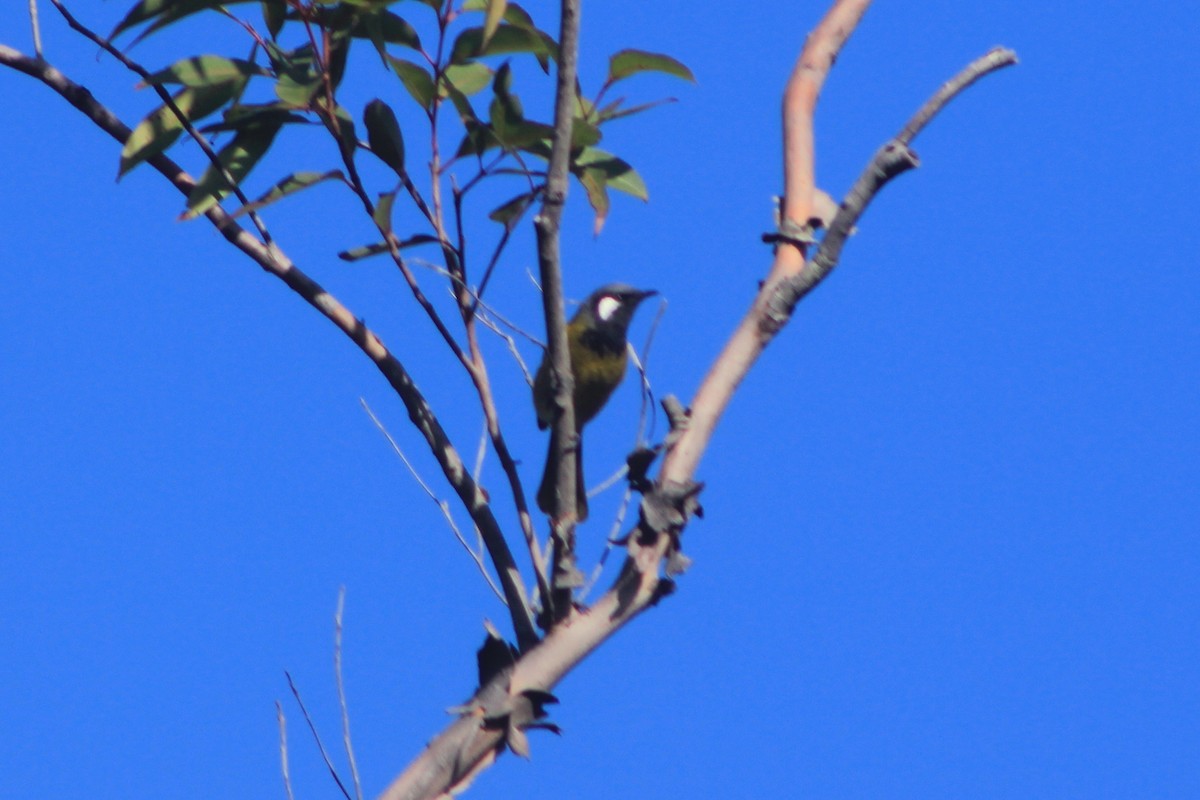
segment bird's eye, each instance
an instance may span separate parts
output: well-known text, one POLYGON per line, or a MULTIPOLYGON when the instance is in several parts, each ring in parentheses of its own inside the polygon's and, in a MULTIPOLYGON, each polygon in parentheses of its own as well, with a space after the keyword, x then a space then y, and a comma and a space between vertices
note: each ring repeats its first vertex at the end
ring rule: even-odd
POLYGON ((599 319, 606 322, 610 320, 613 315, 621 305, 620 299, 611 295, 604 295, 598 301, 596 305, 596 314, 599 319))

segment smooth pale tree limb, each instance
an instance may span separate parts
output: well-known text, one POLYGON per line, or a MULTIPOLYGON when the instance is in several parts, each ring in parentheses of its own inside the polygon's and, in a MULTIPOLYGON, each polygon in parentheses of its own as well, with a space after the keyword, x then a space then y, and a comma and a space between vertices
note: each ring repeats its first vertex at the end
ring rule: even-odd
MULTIPOLYGON (((379 337, 332 295, 292 263, 277 246, 262 243, 216 205, 203 215, 230 243, 284 283, 341 330, 371 360, 400 397, 415 427, 422 435, 446 477, 479 528, 505 594, 517 639, 523 650, 539 641, 523 581, 511 552, 481 488, 473 479, 431 408, 400 361, 387 348, 379 337)), ((0 44, 0 63, 37 79, 54 90, 118 142, 124 143, 132 131, 86 90, 46 62, 0 44)), ((187 197, 196 181, 170 158, 160 154, 146 161, 187 197)))
MULTIPOLYGON (((785 89, 782 104, 783 113, 784 195, 780 223, 804 227, 812 215, 815 186, 814 113, 821 88, 840 51, 870 4, 870 0, 836 0, 819 24, 808 36, 785 89)), ((686 480, 694 473, 715 427, 733 394, 770 339, 759 327, 758 320, 765 315, 776 284, 785 277, 801 272, 807 255, 802 247, 782 242, 777 248, 774 261, 750 308, 705 377, 692 403, 689 429, 666 457, 661 472, 662 480, 686 480)))
MULTIPOLYGON (((461 791, 504 750, 511 735, 511 719, 501 718, 508 709, 520 708, 519 698, 551 691, 564 676, 611 635, 671 591, 673 584, 661 575, 661 566, 677 543, 680 529, 662 530, 653 525, 646 512, 648 499, 643 501, 641 519, 629 538, 629 554, 613 587, 592 606, 573 615, 548 633, 541 643, 475 693, 465 713, 439 735, 378 800, 414 800, 446 796, 461 791)), ((780 278, 749 312, 748 321, 733 334, 736 338, 748 323, 767 342, 780 331, 790 317, 796 302, 823 280, 836 265, 845 240, 876 193, 892 179, 918 164, 906 141, 897 139, 885 144, 869 163, 843 202, 816 254, 791 275, 780 278)), ((920 130, 928 118, 913 126, 931 107, 935 113, 976 78, 1016 61, 1011 51, 995 50, 973 63, 944 87, 905 127, 904 132, 920 130)), ((696 457, 675 457, 679 444, 670 452, 660 484, 650 495, 657 495, 689 481, 712 429, 698 434, 689 426, 681 437, 698 436, 696 457)), ((727 366, 720 359, 742 357, 740 349, 726 347, 709 376, 731 375, 750 364, 727 366)), ((829 47, 815 32, 806 46, 829 47)))

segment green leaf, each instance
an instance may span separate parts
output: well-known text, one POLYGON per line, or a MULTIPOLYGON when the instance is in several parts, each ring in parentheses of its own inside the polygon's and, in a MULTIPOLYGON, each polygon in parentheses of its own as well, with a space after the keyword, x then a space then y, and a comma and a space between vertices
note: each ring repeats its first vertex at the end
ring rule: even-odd
POLYGON ((506 0, 487 0, 486 7, 485 22, 483 28, 482 48, 486 49, 497 30, 507 8, 507 4, 506 0))
POLYGON ((612 188, 635 197, 644 201, 648 200, 648 190, 642 178, 628 163, 612 154, 596 148, 588 147, 575 160, 575 166, 580 169, 598 171, 604 175, 605 183, 612 188))
POLYGON ((278 80, 275 86, 275 92, 277 96, 283 103, 292 108, 303 109, 310 107, 312 100, 322 88, 323 82, 320 77, 315 77, 311 80, 306 82, 300 82, 289 76, 285 75, 278 80))
POLYGON ((235 211, 232 216, 237 217, 246 213, 260 209, 284 197, 298 192, 324 181, 337 178, 344 180, 344 175, 339 169, 323 173, 306 171, 293 173, 278 182, 255 201, 235 211))
POLYGON ((617 52, 611 56, 607 83, 611 84, 635 74, 649 71, 666 73, 695 83, 694 74, 681 62, 667 55, 632 49, 627 49, 617 52))
POLYGON ((471 155, 481 155, 488 150, 501 145, 489 127, 475 120, 465 121, 466 133, 455 154, 455 158, 471 155))
MULTIPOLYGON (((275 123, 265 123, 244 127, 218 154, 218 161, 228 172, 235 182, 239 183, 253 168, 270 147, 282 124, 275 123)), ((222 173, 215 165, 210 165, 191 192, 187 202, 187 210, 180 219, 192 219, 206 212, 233 190, 222 173)))
POLYGON ((447 82, 443 81, 442 86, 442 95, 449 98, 454 106, 459 115, 461 121, 466 125, 477 120, 477 116, 467 97, 453 85, 447 82))
POLYGON ((510 229, 517 223, 540 192, 526 192, 510 200, 498 207, 488 214, 488 218, 501 224, 510 229))
POLYGON ((388 55, 387 59, 409 93, 423 109, 429 110, 437 93, 431 75, 423 68, 412 62, 388 55))
MULTIPOLYGON (((339 252, 338 257, 344 261, 351 262, 372 256, 390 252, 390 246, 386 241, 339 252)), ((427 234, 417 234, 396 244, 397 249, 403 249, 423 244, 438 244, 438 238, 427 234)))
POLYGON ((511 25, 500 25, 485 46, 484 29, 480 27, 468 28, 459 35, 453 46, 450 59, 451 63, 464 63, 477 57, 512 53, 529 53, 543 57, 557 58, 557 48, 551 46, 539 32, 511 25))
POLYGON ((665 98, 622 109, 621 106, 623 100, 619 99, 599 110, 596 118, 598 123, 603 123, 634 115, 659 106, 676 102, 676 98, 665 98))
POLYGON ((396 191, 390 191, 380 195, 373 214, 373 219, 382 232, 386 235, 392 231, 392 212, 396 195, 396 191))
POLYGON ((571 149, 575 151, 594 146, 601 140, 602 134, 598 127, 592 124, 585 119, 577 117, 572 122, 571 149))
MULTIPOLYGON (((517 3, 506 2, 502 15, 503 22, 532 31, 538 31, 529 14, 517 3)), ((466 0, 463 5, 463 11, 489 11, 492 0, 466 0)))
POLYGON ((285 0, 262 0, 262 15, 271 39, 275 39, 286 21, 287 9, 285 0))
POLYGON ((405 176, 405 149, 400 127, 394 112, 385 102, 379 99, 372 99, 365 108, 363 118, 371 151, 402 178, 405 176))
POLYGON ((153 32, 186 17, 201 11, 244 2, 252 0, 140 0, 117 25, 108 38, 111 39, 124 32, 145 22, 154 20, 153 24, 139 35, 138 41, 153 32))
POLYGON ((357 38, 370 38, 382 55, 386 55, 383 44, 396 44, 420 51, 421 46, 418 34, 409 22, 390 11, 382 10, 376 12, 364 14, 352 30, 352 35, 357 38))
MULTIPOLYGON (((488 85, 492 78, 492 70, 480 62, 470 62, 465 64, 453 64, 447 67, 443 76, 453 87, 466 96, 474 95, 488 85)), ((448 96, 448 92, 443 92, 442 96, 448 96)))
MULTIPOLYGON (((173 144, 184 130, 183 123, 169 106, 163 105, 142 120, 132 132, 125 143, 121 154, 118 177, 122 176, 134 167, 146 160, 163 152, 173 144)), ((234 97, 240 88, 239 82, 235 81, 211 86, 186 88, 174 95, 172 99, 178 108, 190 122, 198 120, 214 112, 234 97)))
POLYGON ((293 112, 281 103, 271 103, 269 104, 245 104, 232 106, 225 111, 221 122, 206 124, 199 129, 203 132, 208 133, 240 130, 251 125, 264 124, 277 124, 281 125, 299 123, 312 124, 309 119, 293 112))
POLYGON ((335 108, 334 113, 337 123, 336 133, 340 150, 345 159, 351 159, 356 151, 358 144, 354 121, 347 109, 340 105, 335 108))
POLYGON ((190 87, 202 87, 235 80, 243 80, 255 75, 270 75, 269 71, 258 65, 242 59, 230 59, 213 55, 201 55, 181 60, 172 65, 149 76, 142 84, 147 86, 178 83, 190 87))
POLYGON ((333 32, 329 38, 329 45, 327 53, 331 86, 335 88, 340 85, 344 76, 349 52, 353 39, 344 32, 333 32))
POLYGON ((275 93, 284 104, 292 108, 306 109, 310 106, 313 98, 323 87, 324 82, 315 58, 311 45, 307 44, 287 52, 268 42, 267 51, 278 78, 275 85, 275 93))
POLYGON ((610 203, 606 187, 607 183, 605 174, 602 170, 588 168, 577 172, 577 176, 584 188, 590 205, 595 213, 594 226, 594 235, 599 235, 606 220, 609 211, 610 203))

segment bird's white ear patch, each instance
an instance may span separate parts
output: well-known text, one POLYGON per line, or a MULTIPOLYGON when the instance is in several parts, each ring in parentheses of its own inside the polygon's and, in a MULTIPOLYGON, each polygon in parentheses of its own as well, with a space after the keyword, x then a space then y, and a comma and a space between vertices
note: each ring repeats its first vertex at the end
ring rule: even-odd
POLYGON ((604 295, 598 301, 596 305, 596 315, 602 321, 607 322, 621 305, 621 302, 616 298, 610 295, 604 295))

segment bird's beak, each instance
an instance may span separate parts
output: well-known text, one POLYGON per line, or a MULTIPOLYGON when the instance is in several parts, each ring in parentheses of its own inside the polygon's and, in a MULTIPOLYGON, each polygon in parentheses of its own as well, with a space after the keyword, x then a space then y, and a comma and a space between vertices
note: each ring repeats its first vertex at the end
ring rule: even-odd
POLYGON ((638 293, 637 300, 639 303, 644 300, 652 296, 657 296, 658 292, 655 290, 646 290, 638 293))

